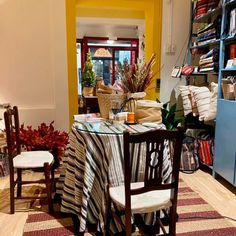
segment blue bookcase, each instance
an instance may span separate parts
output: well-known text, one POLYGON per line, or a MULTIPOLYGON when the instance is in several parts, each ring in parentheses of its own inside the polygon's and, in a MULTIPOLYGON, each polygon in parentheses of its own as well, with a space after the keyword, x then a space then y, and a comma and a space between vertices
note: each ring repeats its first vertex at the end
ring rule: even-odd
MULTIPOLYGON (((194 78, 194 82, 198 82, 200 80, 204 82, 206 86, 209 85, 209 81, 213 78, 218 84, 217 112, 217 116, 215 122, 215 152, 213 164, 213 175, 218 174, 232 184, 236 186, 236 100, 228 100, 224 99, 221 86, 222 80, 225 76, 236 76, 236 68, 226 68, 226 66, 229 54, 229 44, 236 44, 236 35, 229 35, 230 14, 231 10, 236 8, 236 0, 220 0, 220 4, 218 6, 204 14, 196 18, 194 10, 196 6, 196 1, 192 1, 192 16, 190 28, 190 38, 188 54, 188 63, 194 65, 195 65, 194 61, 193 50, 197 50, 217 48, 219 49, 219 71, 204 73, 195 72, 190 76, 194 78), (220 17, 221 21, 220 33, 216 39, 200 44, 193 43, 193 38, 198 36, 193 29, 195 28, 202 27, 201 24, 209 24, 220 17)), ((190 77, 186 77, 188 85, 190 77)))
POLYGON ((236 76, 236 69, 226 69, 227 57, 227 47, 231 44, 236 42, 236 37, 234 36, 228 37, 227 27, 229 22, 230 11, 236 7, 236 0, 232 1, 228 1, 223 3, 222 8, 222 22, 221 27, 220 50, 219 72, 218 81, 219 89, 218 93, 217 112, 216 122, 215 141, 215 153, 213 169, 213 174, 217 173, 228 181, 232 184, 236 186, 236 100, 227 100, 223 98, 221 86, 222 79, 226 76, 236 76))

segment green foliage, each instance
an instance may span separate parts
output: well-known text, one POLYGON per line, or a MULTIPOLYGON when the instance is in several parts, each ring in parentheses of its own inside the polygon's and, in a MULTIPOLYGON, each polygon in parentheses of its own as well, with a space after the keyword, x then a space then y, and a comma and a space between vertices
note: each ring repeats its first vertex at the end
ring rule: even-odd
POLYGON ((87 59, 84 66, 84 70, 83 71, 81 80, 83 88, 84 87, 94 87, 96 83, 96 76, 94 70, 93 72, 93 68, 91 52, 89 51, 87 54, 87 59))
MULTIPOLYGON (((179 124, 183 122, 184 118, 182 117, 176 117, 177 108, 177 104, 170 105, 170 102, 166 102, 168 103, 163 104, 163 108, 161 109, 162 113, 162 122, 166 127, 167 130, 176 130, 179 124)), ((159 103, 158 99, 157 100, 159 103)))

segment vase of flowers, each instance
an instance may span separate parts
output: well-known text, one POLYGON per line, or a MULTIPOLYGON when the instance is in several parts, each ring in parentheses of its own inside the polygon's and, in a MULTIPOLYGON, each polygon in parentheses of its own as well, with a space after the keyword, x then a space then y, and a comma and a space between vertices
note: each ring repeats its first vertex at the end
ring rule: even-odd
POLYGON ((145 91, 147 88, 151 83, 154 76, 152 72, 152 68, 155 63, 155 55, 153 54, 148 62, 144 62, 140 64, 135 64, 129 65, 127 59, 124 60, 123 65, 120 65, 118 69, 119 76, 121 79, 121 86, 123 90, 127 95, 128 100, 127 105, 128 111, 135 112, 136 102, 136 100, 141 99, 143 99, 146 95, 145 91))
POLYGON ((54 158, 54 168, 58 168, 60 161, 63 157, 64 152, 67 144, 68 142, 68 133, 59 131, 55 129, 53 125, 54 121, 53 121, 48 125, 45 123, 41 123, 36 130, 31 127, 33 126, 29 126, 25 127, 23 123, 20 128, 20 141, 23 146, 29 151, 34 150, 47 150, 51 152, 53 154, 54 158))

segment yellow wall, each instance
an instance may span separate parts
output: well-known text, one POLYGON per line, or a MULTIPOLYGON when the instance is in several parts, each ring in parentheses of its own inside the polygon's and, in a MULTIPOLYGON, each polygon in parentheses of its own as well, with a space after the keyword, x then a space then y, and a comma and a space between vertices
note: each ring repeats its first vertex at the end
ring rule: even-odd
MULTIPOLYGON (((95 0, 66 0, 67 4, 67 13, 70 9, 72 12, 72 5, 76 3, 76 15, 82 17, 97 17, 116 18, 145 19, 145 56, 146 60, 151 57, 152 53, 156 53, 156 65, 154 66, 154 70, 155 78, 159 78, 160 76, 161 43, 161 34, 162 4, 162 0, 105 0, 101 1, 95 0)), ((77 96, 74 95, 74 88, 78 89, 77 88, 77 81, 73 76, 69 77, 70 110, 70 116, 71 118, 73 114, 71 112, 77 110, 77 104, 75 109, 74 107, 77 102, 77 96), (72 96, 76 96, 73 99, 72 96)), ((155 87, 155 79, 147 90, 147 99, 154 99, 159 98, 159 93, 156 92, 155 87)), ((74 16, 70 12, 70 16, 67 20, 69 24, 74 16)), ((70 69, 72 74, 74 65, 73 61, 70 69)), ((71 32, 67 30, 68 34, 72 33, 74 38, 75 32, 71 32)), ((67 43, 72 43, 70 34, 67 38, 71 40, 67 43)), ((67 27, 69 28, 73 31, 72 27, 67 27)))
POLYGON ((160 93, 156 91, 156 78, 160 78, 161 53, 161 42, 162 20, 162 2, 161 0, 157 1, 153 0, 153 6, 152 8, 145 11, 145 48, 146 46, 145 54, 145 58, 148 59, 151 57, 152 53, 156 53, 156 64, 155 64, 153 69, 153 73, 155 76, 155 78, 152 82, 152 83, 147 90, 147 94, 146 98, 149 99, 153 99, 155 100, 156 98, 160 99, 160 93))
POLYGON ((68 78, 69 100, 69 113, 70 127, 73 121, 73 115, 78 113, 78 92, 77 87, 78 89, 77 82, 77 72, 76 51, 76 17, 75 0, 66 0, 66 21, 67 43, 67 50, 68 72, 68 78))

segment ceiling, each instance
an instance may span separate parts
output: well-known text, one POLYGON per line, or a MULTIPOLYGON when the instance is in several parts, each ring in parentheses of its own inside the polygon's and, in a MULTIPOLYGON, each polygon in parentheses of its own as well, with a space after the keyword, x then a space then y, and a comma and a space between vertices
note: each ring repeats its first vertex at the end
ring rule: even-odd
POLYGON ((115 38, 113 37, 120 38, 138 38, 144 34, 144 20, 140 19, 131 19, 109 18, 102 18, 82 17, 77 17, 76 22, 77 39, 78 38, 83 38, 84 36, 91 37, 106 37, 115 38))

